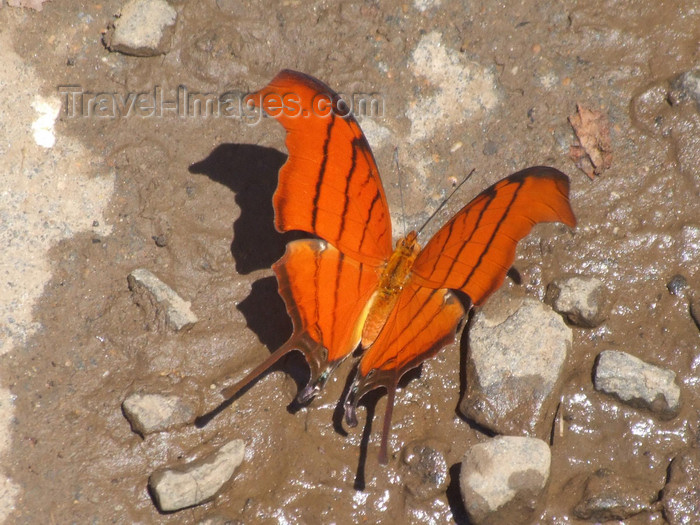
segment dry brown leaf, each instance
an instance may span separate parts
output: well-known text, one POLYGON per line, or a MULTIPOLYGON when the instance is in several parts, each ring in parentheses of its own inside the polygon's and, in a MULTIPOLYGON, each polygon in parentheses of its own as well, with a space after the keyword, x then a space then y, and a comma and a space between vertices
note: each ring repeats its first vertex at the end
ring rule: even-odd
POLYGON ((7 0, 7 5, 13 7, 29 8, 33 9, 37 11, 42 11, 42 4, 45 2, 51 0, 7 0))
POLYGON ((577 103, 578 112, 568 117, 580 144, 570 146, 570 156, 580 169, 592 179, 610 167, 612 160, 612 151, 609 122, 605 114, 601 112, 588 109, 577 103))

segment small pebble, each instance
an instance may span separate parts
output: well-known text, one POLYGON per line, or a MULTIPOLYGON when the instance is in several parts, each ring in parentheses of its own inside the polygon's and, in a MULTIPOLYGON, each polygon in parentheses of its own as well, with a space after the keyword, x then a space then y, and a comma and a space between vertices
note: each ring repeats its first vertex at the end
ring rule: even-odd
POLYGON ((677 296, 683 296, 688 285, 687 281, 684 276, 680 275, 675 275, 667 284, 667 288, 671 294, 677 296))
POLYGON ((143 289, 152 295, 152 296, 158 304, 162 304, 165 308, 165 317, 168 324, 171 328, 177 331, 190 328, 198 321, 198 318, 194 315, 190 309, 191 303, 182 299, 180 296, 148 270, 144 269, 135 269, 128 277, 129 288, 133 291, 139 291, 143 289))
POLYGON ((166 53, 169 49, 171 36, 175 25, 177 14, 176 10, 164 0, 130 0, 120 8, 120 14, 112 23, 106 32, 104 41, 107 48, 124 54, 144 57, 157 55, 166 53))
POLYGON ((228 443, 215 452, 206 457, 176 468, 159 471, 152 474, 149 479, 149 485, 156 504, 162 512, 169 512, 200 504, 212 498, 231 477, 244 458, 245 448, 243 440, 237 439, 228 443))
POLYGON ((671 104, 675 106, 681 104, 687 100, 695 103, 699 112, 700 110, 700 69, 694 69, 681 74, 671 82, 668 94, 668 99, 671 104))
POLYGON ((676 374, 672 371, 649 364, 627 353, 613 350, 607 350, 600 353, 597 363, 594 381, 596 389, 603 392, 617 397, 629 405, 648 409, 665 419, 670 419, 678 413, 680 402, 680 387, 675 383, 676 374))
POLYGON ((446 489, 448 481, 448 469, 446 460, 443 453, 435 448, 430 443, 418 442, 411 442, 404 448, 402 456, 402 479, 407 489, 415 498, 423 500, 434 497, 446 489))
POLYGON ((535 438, 500 436, 471 447, 466 453, 462 461, 460 476, 460 485, 463 501, 471 522, 476 525, 484 523, 529 523, 540 503, 539 499, 547 483, 550 472, 551 455, 549 447, 544 441, 535 438))
POLYGON ((674 458, 670 465, 669 470, 668 482, 663 490, 662 501, 665 517, 671 525, 677 525, 696 524, 700 523, 700 448, 690 448, 674 458))
POLYGON ((553 309, 566 317, 569 322, 575 326, 588 327, 595 327, 601 324, 609 314, 609 302, 607 298, 606 289, 603 282, 597 278, 576 276, 568 278, 557 280, 549 284, 546 293, 545 302, 552 305, 553 309))
POLYGON ((532 298, 521 299, 521 304, 501 304, 509 301, 506 293, 494 295, 489 302, 475 314, 469 333, 469 351, 466 361, 467 386, 464 398, 460 401, 460 412, 487 428, 501 434, 536 436, 544 439, 549 435, 558 398, 555 389, 567 355, 572 343, 572 332, 560 316, 549 307, 532 298))
POLYGON ((175 428, 193 422, 195 417, 195 409, 185 403, 178 396, 168 396, 157 394, 147 394, 135 393, 126 398, 122 404, 122 408, 125 416, 130 423, 133 430, 142 436, 175 428))
POLYGON ((633 480, 624 478, 607 469, 600 469, 591 475, 586 482, 584 494, 581 500, 574 509, 574 515, 580 519, 596 521, 623 520, 650 509, 657 496, 658 490, 646 484, 641 480, 633 480))
POLYGON ((491 156, 497 153, 498 151, 498 144, 495 142, 491 141, 487 141, 484 146, 483 149, 483 154, 487 156, 491 156))
POLYGON ((157 247, 164 247, 168 244, 167 238, 165 235, 158 235, 152 237, 157 247))

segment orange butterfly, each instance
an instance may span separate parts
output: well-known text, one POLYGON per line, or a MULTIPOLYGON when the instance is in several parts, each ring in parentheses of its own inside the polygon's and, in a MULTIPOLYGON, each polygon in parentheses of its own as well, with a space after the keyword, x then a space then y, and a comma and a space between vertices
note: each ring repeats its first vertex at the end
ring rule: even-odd
POLYGON ((502 284, 515 256, 516 245, 536 223, 560 221, 574 228, 576 220, 569 204, 569 179, 562 173, 550 167, 532 167, 511 175, 488 188, 458 212, 421 250, 414 230, 393 247, 389 210, 373 154, 358 124, 338 95, 316 78, 284 69, 265 87, 246 100, 263 109, 284 126, 289 157, 279 173, 279 182, 274 196, 275 224, 278 231, 303 230, 319 238, 290 241, 282 258, 273 265, 282 297, 293 322, 293 333, 288 341, 238 383, 221 393, 229 399, 288 352, 302 351, 310 367, 310 381, 296 398, 303 403, 316 396, 338 364, 360 346, 363 352, 345 402, 346 422, 355 427, 357 402, 368 392, 383 386, 388 394, 380 451, 380 462, 387 463, 387 442, 396 387, 402 375, 454 340, 456 330, 466 311, 450 289, 463 291, 474 305, 479 305, 502 284))

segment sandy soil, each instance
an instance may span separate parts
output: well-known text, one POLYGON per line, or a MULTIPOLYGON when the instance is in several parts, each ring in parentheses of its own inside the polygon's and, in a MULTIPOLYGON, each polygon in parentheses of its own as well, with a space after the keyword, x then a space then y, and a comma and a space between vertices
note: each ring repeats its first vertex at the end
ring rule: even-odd
MULTIPOLYGON (((121 6, 116 0, 91 5, 70 0, 45 3, 42 11, 0 7, 0 166, 7 180, 0 204, 2 242, 0 397, 2 471, 0 516, 8 523, 195 523, 208 517, 243 523, 309 523, 354 522, 467 523, 458 488, 459 464, 466 449, 488 436, 456 412, 462 391, 466 334, 411 376, 397 396, 389 467, 376 464, 383 398, 368 399, 358 429, 341 429, 338 407, 349 366, 343 366, 320 396, 306 408, 290 404, 307 373, 302 358, 290 356, 202 430, 192 425, 143 439, 132 432, 121 411, 121 402, 134 391, 176 393, 205 411, 216 405, 222 376, 238 377, 285 341, 292 329, 269 269, 293 235, 279 235, 272 226, 271 196, 285 155, 283 129, 269 118, 257 123, 235 116, 161 114, 112 116, 86 104, 68 112, 65 85, 88 100, 95 94, 161 93, 163 100, 176 100, 183 92, 240 95, 265 85, 282 67, 311 73, 343 93, 375 93, 384 101, 384 113, 360 118, 382 173, 396 231, 419 226, 472 167, 477 172, 430 225, 428 235, 475 194, 503 176, 530 165, 551 164, 570 175, 578 228, 541 225, 521 244, 515 264, 523 283, 506 283, 541 299, 550 280, 574 273, 603 279, 614 303, 608 320, 597 329, 576 329, 563 380, 560 414, 552 441, 552 473, 538 523, 579 522, 572 514, 588 475, 605 466, 626 480, 642 480, 657 493, 665 486, 669 461, 698 441, 700 337, 688 303, 700 294, 700 104, 689 95, 671 104, 673 80, 700 63, 700 12, 692 0, 663 5, 653 1, 533 2, 517 3, 427 1, 350 4, 284 2, 271 9, 246 1, 172 2, 179 15, 170 53, 141 59, 107 51, 100 36, 121 6), (174 514, 159 514, 145 486, 152 471, 200 456, 237 437, 246 441, 246 458, 228 487, 213 502, 174 514), (594 391, 590 375, 596 356, 604 349, 621 349, 677 373, 683 409, 667 422, 594 391), (139 266, 150 269, 190 302, 201 321, 189 332, 174 333, 131 298, 126 275, 139 266), (591 181, 568 155, 575 138, 567 119, 579 104, 604 113, 610 122, 613 165, 591 181), (434 443, 450 465, 448 487, 421 499, 408 492, 400 451, 413 441, 434 443), (31 128, 42 110, 49 115, 60 106, 53 147, 38 146, 31 128), (680 274, 688 284, 679 295, 670 294, 666 284, 680 274), (399 171, 392 159, 397 144, 399 171)), ((630 523, 663 523, 667 517, 659 504, 631 518, 630 523)))

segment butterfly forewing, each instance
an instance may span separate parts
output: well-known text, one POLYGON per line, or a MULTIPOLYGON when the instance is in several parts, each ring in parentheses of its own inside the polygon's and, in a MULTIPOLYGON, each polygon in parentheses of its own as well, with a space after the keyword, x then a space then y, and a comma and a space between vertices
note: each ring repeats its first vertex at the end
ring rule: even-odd
POLYGON ((569 203, 569 181, 567 176, 555 169, 547 167, 533 167, 521 171, 498 182, 481 193, 461 210, 435 234, 419 255, 413 267, 416 282, 427 287, 461 290, 468 295, 474 305, 479 305, 503 283, 506 274, 514 260, 517 243, 530 232, 534 225, 541 222, 562 222, 572 227, 577 223, 569 203))
POLYGON ((284 69, 266 87, 250 96, 249 100, 277 119, 287 131, 286 142, 289 158, 280 171, 278 185, 273 201, 277 228, 281 231, 300 230, 312 233, 333 244, 337 249, 359 261, 379 266, 392 254, 391 222, 384 192, 372 152, 356 121, 334 92, 327 86, 310 76, 284 69))

